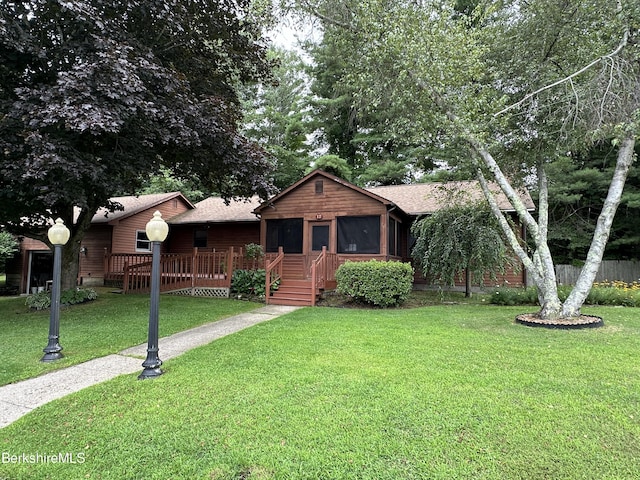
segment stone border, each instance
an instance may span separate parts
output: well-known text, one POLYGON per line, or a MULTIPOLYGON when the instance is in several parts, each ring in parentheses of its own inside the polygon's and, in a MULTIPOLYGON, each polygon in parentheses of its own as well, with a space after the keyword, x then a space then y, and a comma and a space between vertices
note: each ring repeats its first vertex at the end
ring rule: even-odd
POLYGON ((520 314, 515 317, 515 322, 526 326, 537 327, 563 329, 574 329, 597 328, 604 326, 604 322, 602 318, 597 316, 581 314, 579 318, 568 320, 564 319, 552 320, 546 320, 538 318, 536 314, 520 314))

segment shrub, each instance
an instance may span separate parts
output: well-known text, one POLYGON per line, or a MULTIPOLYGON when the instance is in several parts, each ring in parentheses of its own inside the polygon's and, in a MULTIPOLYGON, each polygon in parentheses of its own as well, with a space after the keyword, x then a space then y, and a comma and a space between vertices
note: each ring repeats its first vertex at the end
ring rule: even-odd
POLYGON ((264 257, 264 252, 261 245, 253 243, 245 244, 245 257, 249 259, 254 259, 258 260, 264 257))
MULTIPOLYGON (((633 307, 640 306, 640 284, 637 283, 629 284, 618 282, 612 282, 596 283, 595 282, 584 304, 593 305, 622 306, 628 306, 633 307)), ((498 305, 508 306, 523 305, 538 305, 537 287, 530 287, 528 288, 498 288, 491 294, 490 303, 498 305)), ((560 301, 565 301, 571 291, 572 287, 568 285, 560 285, 558 288, 558 294, 560 301)))
POLYGON ((244 295, 251 295, 264 296, 266 277, 265 269, 251 270, 246 270, 238 269, 233 272, 231 287, 233 293, 244 295))
POLYGON ((392 261, 382 262, 374 260, 363 262, 347 262, 341 265, 336 272, 337 288, 338 292, 349 296, 355 300, 382 307, 396 306, 406 300, 412 290, 413 282, 413 269, 410 264, 392 261))
POLYGON ((82 303, 89 301, 95 300, 97 297, 97 292, 93 289, 77 288, 73 288, 65 291, 61 293, 60 300, 62 304, 69 305, 77 304, 82 303))
POLYGON ((50 293, 42 291, 31 295, 26 297, 25 305, 31 309, 40 310, 44 310, 50 308, 51 300, 50 293))
MULTIPOLYGON (((94 289, 76 288, 72 288, 62 292, 60 296, 60 303, 64 305, 72 305, 86 302, 94 300, 97 298, 97 293, 94 289)), ((37 310, 42 310, 50 308, 51 304, 51 292, 40 292, 27 297, 25 303, 29 308, 37 310)))

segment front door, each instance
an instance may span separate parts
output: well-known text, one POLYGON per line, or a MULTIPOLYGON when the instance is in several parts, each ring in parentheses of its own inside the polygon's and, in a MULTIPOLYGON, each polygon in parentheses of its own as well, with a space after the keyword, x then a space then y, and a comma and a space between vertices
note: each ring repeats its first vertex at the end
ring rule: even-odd
POLYGON ((330 250, 330 222, 325 222, 319 223, 311 223, 311 251, 314 252, 318 251, 322 251, 323 246, 330 250))

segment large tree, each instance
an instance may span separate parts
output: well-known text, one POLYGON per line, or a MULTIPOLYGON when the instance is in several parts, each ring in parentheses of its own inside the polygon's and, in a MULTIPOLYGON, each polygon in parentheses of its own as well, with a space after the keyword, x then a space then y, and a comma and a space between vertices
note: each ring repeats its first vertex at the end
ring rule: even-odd
POLYGON ((312 148, 310 138, 312 131, 309 101, 310 103, 309 79, 306 73, 306 66, 298 53, 272 47, 268 52, 269 58, 278 63, 273 69, 273 77, 271 81, 245 89, 243 93, 244 119, 243 131, 248 138, 264 147, 274 159, 276 165, 273 176, 275 186, 281 191, 301 178, 311 161, 310 152, 312 148))
POLYGON ((629 0, 584 2, 564 0, 481 2, 470 16, 455 10, 456 2, 441 0, 411 1, 369 0, 364 2, 347 0, 295 1, 297 8, 345 31, 355 52, 350 83, 357 85, 361 108, 375 108, 392 100, 399 114, 388 127, 450 151, 464 145, 467 153, 456 157, 475 169, 496 218, 539 291, 540 317, 547 319, 578 316, 598 270, 633 155, 640 114, 638 30, 640 5, 629 0), (568 150, 585 148, 591 140, 610 139, 617 150, 616 162, 581 275, 566 302, 559 301, 553 262, 548 243, 548 189, 546 167, 568 150), (534 246, 529 252, 520 245, 486 185, 488 176, 501 187, 531 236, 534 246), (538 181, 539 200, 537 218, 527 211, 516 188, 532 177, 538 181), (332 17, 332 12, 347 10, 351 16, 332 17))
POLYGON ((159 172, 163 166, 183 177, 199 179, 203 186, 226 197, 265 194, 270 190, 269 179, 270 164, 261 148, 245 140, 238 132, 240 112, 236 91, 238 84, 259 81, 267 76, 269 68, 259 26, 254 23, 249 0, 217 0, 156 2, 147 0, 90 0, 71 2, 59 0, 32 0, 21 2, 8 1, 0 3, 0 221, 13 230, 41 238, 50 218, 61 217, 73 233, 63 255, 63 281, 68 287, 74 283, 80 241, 99 207, 118 208, 107 200, 116 193, 136 193, 145 174, 159 172))

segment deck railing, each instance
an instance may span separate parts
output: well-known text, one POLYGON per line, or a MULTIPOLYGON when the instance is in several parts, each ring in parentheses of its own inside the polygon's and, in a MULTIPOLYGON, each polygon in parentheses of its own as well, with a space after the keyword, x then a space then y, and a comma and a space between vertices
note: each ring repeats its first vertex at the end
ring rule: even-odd
POLYGON ((311 297, 311 306, 315 306, 317 296, 316 295, 317 291, 327 288, 329 282, 335 282, 335 275, 338 265, 338 258, 336 254, 327 252, 326 248, 324 245, 319 256, 312 261, 311 266, 311 284, 312 288, 311 297))
MULTIPOLYGON (((228 251, 214 252, 198 252, 197 248, 190 254, 162 254, 160 261, 160 291, 163 292, 188 288, 206 287, 213 288, 230 288, 231 282, 231 276, 237 256, 232 247, 228 251)), ((122 265, 122 270, 105 272, 105 278, 122 281, 122 286, 124 293, 136 292, 141 293, 150 291, 151 265, 151 260, 146 261, 140 256, 113 254, 105 261, 114 266, 122 265), (133 264, 127 263, 133 259, 133 264)))
POLYGON ((265 259, 265 303, 269 304, 270 293, 274 285, 282 278, 284 253, 282 247, 279 247, 278 254, 273 260, 265 259))

